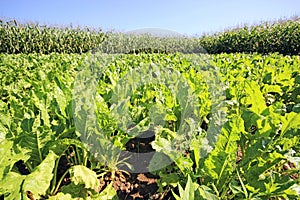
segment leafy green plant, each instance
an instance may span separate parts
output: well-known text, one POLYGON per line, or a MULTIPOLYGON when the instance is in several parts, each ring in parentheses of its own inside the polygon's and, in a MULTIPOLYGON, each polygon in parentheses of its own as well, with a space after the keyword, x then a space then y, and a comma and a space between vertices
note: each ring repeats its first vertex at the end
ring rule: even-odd
POLYGON ((220 199, 216 196, 215 196, 213 191, 209 188, 205 186, 201 186, 195 182, 194 183, 189 175, 188 178, 185 188, 183 189, 181 185, 179 184, 178 183, 179 195, 181 196, 179 196, 173 192, 173 194, 176 200, 188 200, 192 199, 199 200, 210 199, 215 200, 220 199))
MULTIPOLYGON (((96 79, 92 84, 86 80, 80 85, 74 81, 89 54, 82 55, 53 53, 48 55, 32 54, 27 55, 23 54, 14 55, 0 54, 0 153, 3 155, 0 160, 0 195, 6 199, 25 199, 29 196, 36 199, 116 199, 117 193, 110 182, 100 193, 99 179, 110 172, 120 170, 126 161, 119 156, 121 151, 125 151, 127 142, 150 125, 151 120, 158 124, 151 146, 159 153, 150 165, 157 171, 151 172, 159 175, 158 185, 161 192, 172 190, 176 198, 223 199, 299 199, 300 142, 299 137, 300 124, 299 114, 300 62, 298 56, 284 56, 277 54, 264 55, 256 54, 222 54, 210 56, 210 65, 218 67, 218 79, 208 84, 219 87, 208 87, 207 76, 209 69, 216 70, 207 66, 200 74, 196 69, 196 62, 192 62, 194 55, 182 54, 137 54, 103 55, 100 60, 94 60, 95 70, 97 66, 103 71, 89 71, 96 79), (144 69, 150 66, 166 68, 181 73, 176 78, 174 90, 162 84, 139 84, 134 78, 138 69, 144 69), (184 115, 186 125, 193 127, 184 129, 188 137, 180 140, 181 105, 186 105, 199 120, 197 124, 184 115), (74 115, 73 110, 76 106, 73 101, 75 85, 91 90, 81 90, 85 95, 77 96, 84 102, 94 95, 93 108, 83 104, 77 105, 83 110, 74 115), (226 122, 218 121, 218 115, 212 116, 212 107, 215 106, 215 111, 221 110, 217 102, 226 102, 226 122), (83 124, 76 127, 76 116, 85 120, 92 111, 96 114, 90 123, 96 122, 98 127, 94 129, 83 124), (79 140, 82 133, 91 137, 88 141, 98 144, 106 154, 96 155, 98 151, 89 149, 89 144, 79 140), (157 162, 164 162, 169 158, 175 162, 162 168, 155 168, 157 162), (187 101, 180 103, 181 98, 195 100, 194 110, 187 101), (174 139, 178 138, 186 149, 182 152, 174 139), (127 83, 133 84, 132 90, 124 90, 127 83), (215 127, 217 131, 209 135, 209 127, 215 127), (225 91, 225 99, 221 99, 222 95, 217 91, 225 91), (135 126, 125 126, 134 121, 135 126), (210 140, 205 140, 206 136, 211 136, 210 140), (212 126, 212 120, 216 125, 212 126)), ((159 77, 159 75, 145 72, 143 74, 159 77)))

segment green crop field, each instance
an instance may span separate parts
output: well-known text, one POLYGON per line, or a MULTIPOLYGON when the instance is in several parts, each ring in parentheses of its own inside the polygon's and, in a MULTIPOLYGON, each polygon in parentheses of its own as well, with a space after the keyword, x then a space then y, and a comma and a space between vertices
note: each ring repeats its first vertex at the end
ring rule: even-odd
MULTIPOLYGON (((71 51, 47 51, 45 46, 39 51, 34 52, 1 51, 0 58, 0 155, 0 197, 8 200, 33 199, 182 199, 300 199, 300 62, 297 45, 286 55, 275 53, 221 53, 210 55, 202 52, 194 40, 176 40, 175 46, 194 50, 190 51, 174 50, 168 39, 169 46, 155 46, 156 49, 141 48, 137 50, 122 46, 118 47, 115 43, 105 46, 107 54, 90 52, 76 54, 71 51), (147 164, 143 169, 139 168, 142 163, 147 164), (116 48, 116 52, 108 48, 116 48)), ((103 35, 94 32, 91 37, 102 41, 103 35)), ((70 32, 58 33, 78 37, 70 32)), ((57 49, 65 48, 57 45, 57 49)))

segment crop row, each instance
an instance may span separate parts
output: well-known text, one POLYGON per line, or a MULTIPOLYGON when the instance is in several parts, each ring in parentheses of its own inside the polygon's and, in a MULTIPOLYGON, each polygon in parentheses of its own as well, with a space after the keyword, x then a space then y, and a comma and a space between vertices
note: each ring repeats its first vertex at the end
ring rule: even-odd
POLYGON ((12 21, 4 21, 0 20, 0 52, 13 54, 22 53, 28 54, 29 53, 39 53, 48 54, 53 52, 62 53, 84 53, 93 49, 97 47, 104 39, 104 34, 99 30, 95 30, 87 28, 83 29, 79 28, 67 27, 54 27, 42 26, 34 23, 28 24, 21 24, 14 20, 12 21))
POLYGON ((299 57, 274 54, 264 56, 257 54, 222 54, 209 57, 183 54, 113 54, 109 55, 97 54, 51 54, 47 55, 31 54, 8 55, 0 54, 0 155, 6 155, 0 159, 0 194, 7 199, 25 199, 29 197, 33 199, 109 199, 116 198, 115 176, 122 171, 130 172, 138 169, 129 160, 121 159, 121 151, 127 150, 127 143, 149 128, 155 134, 151 145, 155 152, 149 163, 149 171, 159 177, 156 183, 162 195, 166 191, 171 191, 176 199, 295 199, 299 198, 300 142, 299 136, 300 124, 300 84, 299 57), (100 183, 106 183, 105 187, 100 187, 100 183), (109 175, 111 181, 105 180, 109 175), (168 159, 174 160, 168 164, 168 159))
POLYGON ((200 39, 200 43, 208 52, 213 54, 224 53, 231 53, 242 52, 246 53, 255 52, 265 54, 272 52, 277 52, 281 54, 288 55, 296 55, 300 53, 300 20, 297 16, 292 20, 284 20, 280 22, 270 23, 267 22, 260 25, 250 27, 246 26, 239 28, 218 33, 212 35, 204 36, 200 39))
POLYGON ((211 54, 243 52, 245 53, 256 52, 264 54, 275 52, 286 55, 297 55, 300 51, 300 24, 298 16, 291 19, 274 22, 268 22, 253 26, 246 26, 210 35, 203 35, 199 37, 179 37, 159 38, 144 34, 138 35, 119 33, 107 33, 87 28, 60 27, 43 26, 36 24, 21 24, 14 20, 10 21, 0 20, 0 53, 42 53, 46 54, 54 52, 63 53, 82 53, 90 51, 97 51, 125 53, 136 51, 136 49, 159 49, 160 51, 173 52, 192 53, 207 52, 211 54))

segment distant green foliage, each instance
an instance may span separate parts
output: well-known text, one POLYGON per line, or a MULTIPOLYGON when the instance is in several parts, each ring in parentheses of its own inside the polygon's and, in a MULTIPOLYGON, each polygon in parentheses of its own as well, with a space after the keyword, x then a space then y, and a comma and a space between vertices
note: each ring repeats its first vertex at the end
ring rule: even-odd
POLYGON ((82 29, 83 28, 63 27, 59 28, 57 27, 43 26, 36 24, 31 23, 25 24, 21 24, 14 20, 12 21, 8 21, 0 20, 0 53, 7 53, 11 54, 22 53, 28 54, 29 53, 39 53, 48 54, 53 52, 62 53, 84 53, 88 51, 97 47, 104 39, 104 34, 100 31, 92 30, 88 28, 82 29))
POLYGON ((169 53, 165 50, 152 48, 142 48, 140 49, 136 49, 130 50, 128 54, 132 54, 147 53, 145 54, 152 53, 169 53))
POLYGON ((254 26, 246 26, 239 28, 231 29, 210 35, 203 35, 199 37, 157 37, 145 34, 107 33, 86 28, 80 28, 66 27, 62 28, 47 26, 43 26, 36 24, 20 24, 14 20, 10 21, 0 20, 0 53, 7 53, 11 54, 20 53, 39 53, 48 54, 53 52, 64 53, 84 53, 90 51, 101 51, 104 53, 137 53, 144 52, 148 53, 156 51, 160 53, 172 53, 176 52, 187 53, 208 53, 212 54, 227 53, 238 53, 236 52, 250 53, 255 52, 265 54, 277 52, 286 55, 296 55, 300 53, 300 17, 295 17, 290 19, 273 22, 267 22, 254 26))
POLYGON ((200 38, 200 45, 207 50, 207 52, 212 54, 225 53, 232 53, 241 52, 248 53, 255 52, 259 53, 266 54, 273 52, 277 52, 281 54, 288 55, 296 55, 300 53, 300 17, 295 17, 292 19, 286 20, 270 23, 267 22, 260 25, 250 27, 246 26, 239 28, 218 33, 211 35, 205 35, 200 38))
POLYGON ((113 54, 120 53, 128 54, 149 53, 174 53, 178 52, 186 54, 195 53, 206 53, 206 50, 202 48, 197 37, 192 37, 181 36, 173 37, 156 37, 150 34, 136 34, 130 33, 132 34, 120 33, 108 33, 105 41, 95 50, 105 53, 113 54))

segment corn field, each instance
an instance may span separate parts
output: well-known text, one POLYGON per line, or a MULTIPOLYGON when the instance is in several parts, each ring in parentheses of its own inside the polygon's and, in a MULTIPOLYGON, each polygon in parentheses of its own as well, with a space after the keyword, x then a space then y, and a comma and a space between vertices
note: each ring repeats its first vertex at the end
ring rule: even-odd
POLYGON ((16 20, 10 21, 6 21, 0 20, 0 52, 3 53, 13 54, 22 53, 28 54, 29 53, 37 53, 48 54, 53 52, 60 53, 84 53, 94 48, 104 40, 105 35, 100 31, 94 30, 87 28, 59 27, 51 27, 43 26, 36 24, 19 24, 16 20))

